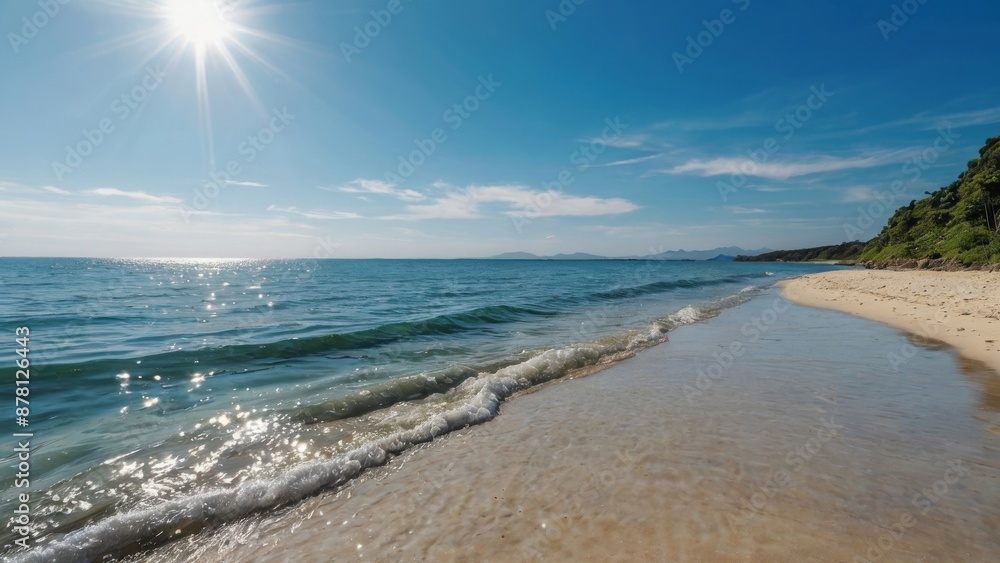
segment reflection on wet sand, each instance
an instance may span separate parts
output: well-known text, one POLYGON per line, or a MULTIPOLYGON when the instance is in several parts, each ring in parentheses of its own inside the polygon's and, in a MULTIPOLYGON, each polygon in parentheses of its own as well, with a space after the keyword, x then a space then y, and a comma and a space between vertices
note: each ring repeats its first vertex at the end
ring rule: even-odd
POLYGON ((760 338, 750 339, 741 328, 771 304, 760 298, 708 322, 676 331, 667 343, 596 375, 557 384, 512 400, 496 420, 410 452, 347 487, 272 514, 252 518, 155 553, 153 561, 181 561, 193 556, 206 561, 432 560, 855 561, 1000 561, 1000 435, 987 431, 997 423, 999 375, 973 363, 940 346, 918 347, 905 363, 894 366, 889 356, 908 343, 904 333, 843 314, 789 306, 760 338), (725 357, 736 341, 746 350, 737 357, 725 357))
POLYGON ((1000 375, 981 362, 967 358, 963 356, 957 356, 959 372, 979 389, 980 408, 995 411, 1000 411, 1000 375))

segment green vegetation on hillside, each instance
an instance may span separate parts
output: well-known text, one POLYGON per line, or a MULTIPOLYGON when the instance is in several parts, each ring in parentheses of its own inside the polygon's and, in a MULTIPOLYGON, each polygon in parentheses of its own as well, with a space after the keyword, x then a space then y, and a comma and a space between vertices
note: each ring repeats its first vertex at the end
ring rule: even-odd
POLYGON ((755 256, 738 256, 734 261, 745 262, 770 261, 800 262, 821 260, 825 261, 834 260, 840 261, 857 260, 865 246, 864 242, 848 242, 838 245, 827 246, 796 250, 783 250, 770 252, 755 256))
POLYGON ((958 180, 920 201, 911 201, 909 205, 897 210, 879 236, 868 243, 860 257, 861 261, 901 261, 925 259, 950 259, 969 267, 1000 262, 1000 159, 1000 136, 987 139, 985 146, 979 151, 980 157, 968 162, 968 169, 960 174, 958 180))

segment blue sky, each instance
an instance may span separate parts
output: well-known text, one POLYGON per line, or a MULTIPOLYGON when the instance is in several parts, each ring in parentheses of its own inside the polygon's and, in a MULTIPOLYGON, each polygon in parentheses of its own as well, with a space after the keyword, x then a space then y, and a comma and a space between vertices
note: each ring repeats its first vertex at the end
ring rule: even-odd
POLYGON ((726 246, 792 248, 871 238, 897 207, 953 180, 986 139, 1000 133, 1000 84, 992 38, 1000 25, 1000 5, 978 1, 718 0, 694 3, 592 0, 416 1, 44 0, 0 4, 2 87, 0 93, 0 256, 471 257, 521 250, 544 254, 581 251, 607 255, 635 255, 667 249, 726 246))

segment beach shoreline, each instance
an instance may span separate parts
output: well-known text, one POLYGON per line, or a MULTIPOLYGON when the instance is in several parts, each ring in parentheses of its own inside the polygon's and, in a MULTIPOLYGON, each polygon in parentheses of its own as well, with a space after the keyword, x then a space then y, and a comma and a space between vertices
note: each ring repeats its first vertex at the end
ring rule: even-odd
POLYGON ((956 348, 968 357, 983 362, 1000 374, 1000 275, 977 271, 948 272, 919 270, 903 271, 875 270, 844 270, 805 275, 778 283, 785 298, 798 304, 840 311, 893 326, 926 339, 942 341, 956 348))
POLYGON ((501 415, 487 424, 469 427, 408 451, 346 485, 279 510, 188 537, 146 555, 148 562, 321 559, 335 552, 340 560, 487 560, 647 560, 779 561, 832 560, 918 561, 963 555, 970 560, 992 560, 1000 551, 992 532, 1000 518, 995 508, 997 449, 988 447, 1000 429, 992 372, 981 364, 963 360, 950 347, 916 345, 916 354, 905 370, 894 370, 884 354, 911 341, 891 327, 846 315, 787 304, 773 292, 672 333, 670 340, 587 377, 556 381, 504 403, 501 415), (928 501, 919 496, 929 487, 936 491, 928 501), (902 520, 905 532, 887 535, 902 520))

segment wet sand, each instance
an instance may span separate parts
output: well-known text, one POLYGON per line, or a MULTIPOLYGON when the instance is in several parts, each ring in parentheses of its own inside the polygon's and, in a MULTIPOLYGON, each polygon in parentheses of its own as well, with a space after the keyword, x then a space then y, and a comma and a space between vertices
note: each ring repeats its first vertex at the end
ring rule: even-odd
POLYGON ((676 330, 670 341, 588 377, 553 384, 505 403, 498 418, 408 452, 350 484, 282 510, 188 537, 143 558, 155 561, 484 561, 538 560, 635 561, 1000 561, 1000 388, 1000 378, 981 363, 961 357, 953 350, 850 315, 792 305, 771 293, 705 322, 676 330), (890 353, 913 348, 905 363, 892 365, 890 353))
POLYGON ((811 274, 781 283, 786 298, 801 304, 838 310, 888 324, 927 338, 940 340, 958 348, 967 356, 982 361, 1000 372, 1000 274, 984 272, 890 271, 882 270, 851 270, 811 274))

